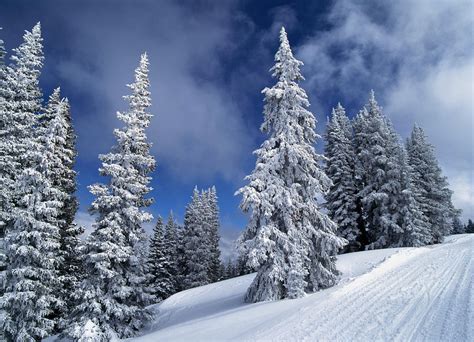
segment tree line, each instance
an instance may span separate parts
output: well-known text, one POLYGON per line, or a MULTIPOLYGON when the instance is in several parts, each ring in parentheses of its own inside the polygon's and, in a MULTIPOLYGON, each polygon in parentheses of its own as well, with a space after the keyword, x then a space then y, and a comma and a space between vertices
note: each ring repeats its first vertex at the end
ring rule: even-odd
POLYGON ((41 28, 40 23, 23 35, 23 43, 13 51, 10 64, 5 63, 6 49, 0 39, 0 174, 1 292, 2 336, 8 341, 36 341, 54 334, 80 341, 101 341, 132 336, 153 316, 147 305, 160 302, 177 291, 214 282, 222 278, 223 267, 220 261, 219 238, 219 211, 215 186, 200 193, 196 187, 186 211, 183 227, 179 226, 171 214, 165 227, 159 216, 151 239, 146 234, 142 225, 154 218, 146 209, 154 202, 150 192, 151 173, 155 170, 155 159, 150 153, 151 145, 146 134, 152 115, 148 110, 151 104, 148 56, 143 54, 135 71, 134 82, 128 85, 131 93, 123 98, 129 103, 127 111, 116 113, 123 126, 114 130, 116 142, 109 153, 100 155, 101 165, 99 172, 107 182, 90 185, 89 190, 95 197, 89 210, 95 219, 90 235, 81 240, 84 229, 73 222, 77 209, 75 160, 77 155, 69 101, 61 96, 60 88, 55 89, 44 106, 39 80, 44 61, 41 28))
POLYGON ((272 88, 264 88, 264 121, 260 129, 268 137, 255 152, 257 159, 255 168, 247 178, 248 184, 236 192, 242 195, 241 209, 250 213, 249 223, 239 239, 240 252, 246 266, 257 273, 246 294, 245 301, 252 302, 301 297, 308 293, 335 285, 339 275, 335 262, 337 253, 372 249, 426 245, 442 242, 445 235, 463 232, 459 209, 455 209, 451 200, 452 192, 435 156, 434 150, 422 128, 415 125, 410 136, 404 144, 376 101, 375 93, 371 90, 368 102, 351 121, 341 104, 333 109, 326 133, 325 157, 316 153, 314 145, 320 137, 315 133, 316 121, 309 109, 308 96, 299 84, 304 78, 299 70, 303 63, 294 57, 284 27, 280 32, 280 43, 271 72, 276 81, 272 88), (325 202, 316 200, 324 196, 325 202))

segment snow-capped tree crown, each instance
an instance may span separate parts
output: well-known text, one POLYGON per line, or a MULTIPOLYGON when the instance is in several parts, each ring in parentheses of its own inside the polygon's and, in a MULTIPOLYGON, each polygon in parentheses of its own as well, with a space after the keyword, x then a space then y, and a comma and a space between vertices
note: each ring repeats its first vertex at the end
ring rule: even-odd
MULTIPOLYGON (((2 69, 4 67, 5 61, 6 52, 4 44, 4 42, 0 37, 0 69, 2 69)), ((0 26, 0 33, 2 29, 0 26)))
POLYGON ((277 77, 281 81, 292 82, 296 81, 305 80, 300 71, 300 68, 303 64, 303 62, 296 59, 293 55, 288 39, 286 31, 283 26, 280 31, 280 46, 275 56, 275 65, 269 70, 273 72, 271 76, 277 77))
MULTIPOLYGON (((40 71, 43 65, 44 58, 43 53, 43 47, 42 43, 43 39, 41 35, 41 24, 38 22, 33 28, 31 32, 25 31, 23 38, 24 42, 17 48, 13 49, 14 53, 11 58, 13 64, 15 79, 14 85, 17 90, 22 90, 24 94, 30 96, 24 100, 40 99, 42 95, 39 86, 39 79, 40 71)), ((39 104, 37 104, 38 108, 39 110, 39 104)))

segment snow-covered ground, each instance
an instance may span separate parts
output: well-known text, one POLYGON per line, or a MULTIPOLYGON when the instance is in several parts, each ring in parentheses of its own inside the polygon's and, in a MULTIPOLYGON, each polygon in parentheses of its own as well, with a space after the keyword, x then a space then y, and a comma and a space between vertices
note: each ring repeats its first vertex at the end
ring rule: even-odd
POLYGON ((137 341, 187 341, 256 340, 309 341, 321 340, 340 341, 368 340, 429 341, 474 341, 474 234, 450 236, 444 244, 420 248, 405 248, 368 251, 343 255, 338 258, 338 267, 342 272, 341 282, 335 287, 309 295, 302 299, 250 304, 243 303, 243 296, 254 275, 248 275, 177 293, 162 303, 155 306, 156 319, 144 332, 143 336, 130 340, 137 341))

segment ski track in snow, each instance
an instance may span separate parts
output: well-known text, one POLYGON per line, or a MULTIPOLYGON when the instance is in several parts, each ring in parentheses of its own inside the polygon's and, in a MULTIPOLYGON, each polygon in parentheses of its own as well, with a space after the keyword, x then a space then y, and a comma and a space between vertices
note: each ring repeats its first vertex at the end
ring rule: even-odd
POLYGON ((252 304, 242 303, 245 291, 253 278, 253 274, 178 293, 156 306, 157 318, 143 336, 133 339, 139 341, 220 341, 225 340, 252 341, 256 340, 279 341, 474 341, 474 235, 450 236, 444 244, 420 248, 405 248, 354 253, 339 256, 338 267, 344 272, 340 284, 332 288, 312 294, 300 299, 252 304))
MULTIPOLYGON (((325 301, 312 303, 303 311, 292 317, 286 317, 282 331, 273 330, 270 334, 271 338, 286 340, 313 341, 321 339, 326 340, 360 340, 433 341, 437 340, 448 341, 472 341, 472 315, 473 261, 474 239, 464 239, 455 244, 450 243, 430 248, 411 249, 394 255, 380 267, 364 275, 342 288, 325 301), (404 259, 400 264, 397 259, 404 259), (392 268, 393 261, 397 264, 392 268)), ((266 332, 260 332, 255 338, 265 339, 266 332)))

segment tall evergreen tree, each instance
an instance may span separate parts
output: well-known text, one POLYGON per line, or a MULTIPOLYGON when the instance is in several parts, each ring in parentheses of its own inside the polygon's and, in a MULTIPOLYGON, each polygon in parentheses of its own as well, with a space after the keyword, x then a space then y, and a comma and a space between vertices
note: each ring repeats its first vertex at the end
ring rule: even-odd
POLYGON ((80 240, 79 236, 83 233, 83 228, 76 225, 74 219, 78 206, 78 202, 75 196, 76 186, 76 173, 73 169, 76 155, 75 142, 75 136, 72 125, 68 100, 61 98, 60 89, 56 88, 51 95, 44 111, 38 118, 38 125, 37 130, 40 141, 50 130, 53 134, 53 140, 42 140, 43 144, 53 144, 55 152, 50 162, 50 168, 47 174, 48 179, 53 186, 61 190, 65 195, 59 211, 60 227, 60 252, 61 262, 59 266, 60 274, 60 286, 58 290, 66 304, 64 308, 65 312, 60 313, 62 317, 73 308, 75 304, 71 296, 81 275, 79 248, 80 240))
POLYGON ((352 251, 360 249, 360 232, 357 225, 358 214, 357 211, 357 190, 355 184, 354 166, 355 158, 353 143, 353 135, 350 121, 345 112, 344 108, 340 104, 333 110, 331 119, 327 126, 325 155, 327 159, 325 171, 328 176, 332 181, 332 185, 325 197, 329 217, 338 225, 338 235, 344 238, 349 242, 346 248, 352 251))
POLYGON ((388 247, 398 239, 395 235, 400 235, 401 230, 397 222, 397 216, 395 212, 397 196, 400 192, 399 174, 397 156, 397 138, 390 124, 383 114, 375 98, 375 93, 371 91, 368 104, 358 114, 354 123, 354 140, 356 157, 355 168, 356 185, 358 189, 358 204, 362 210, 363 226, 359 226, 361 237, 361 244, 368 248, 383 248, 388 247))
POLYGON ((402 233, 398 245, 404 247, 413 247, 424 246, 430 242, 430 229, 428 219, 423 213, 415 197, 415 186, 413 182, 413 171, 408 163, 408 157, 404 146, 399 146, 399 158, 400 176, 401 192, 399 195, 397 212, 398 211, 399 217, 399 224, 402 233))
POLYGON ((125 97, 129 104, 129 110, 123 113, 118 112, 116 117, 125 123, 123 128, 114 131, 117 142, 110 153, 99 156, 102 161, 101 174, 109 178, 108 184, 97 184, 90 187, 91 192, 96 196, 90 211, 96 215, 95 229, 85 242, 85 254, 83 264, 87 275, 81 284, 76 296, 83 300, 75 309, 72 316, 74 323, 70 325, 68 332, 72 338, 80 338, 87 326, 93 324, 101 331, 96 340, 108 340, 117 335, 122 338, 134 335, 150 317, 150 312, 144 307, 150 299, 145 290, 146 283, 145 264, 141 258, 142 253, 139 249, 147 238, 141 223, 152 220, 152 215, 145 210, 153 200, 146 197, 150 190, 150 173, 155 169, 155 159, 149 154, 150 146, 145 131, 152 116, 147 110, 151 104, 148 75, 148 57, 144 53, 136 70, 134 83, 128 85, 132 94, 125 97))
POLYGON ((438 243, 442 241, 444 236, 450 234, 452 227, 452 222, 451 222, 453 206, 451 202, 451 192, 448 187, 447 179, 442 174, 442 172, 434 153, 434 148, 428 141, 423 129, 415 125, 410 136, 407 141, 408 162, 413 171, 413 181, 415 190, 414 194, 422 212, 428 219, 431 230, 431 243, 438 243))
POLYGON ((465 227, 465 233, 474 233, 474 222, 470 219, 469 218, 468 222, 465 227))
POLYGON ((178 230, 178 226, 175 220, 172 210, 169 215, 167 220, 166 227, 164 235, 165 245, 165 251, 169 258, 169 271, 168 271, 171 276, 171 287, 170 294, 174 294, 178 291, 179 283, 178 277, 179 275, 178 263, 179 263, 178 247, 179 243, 178 230))
MULTIPOLYGON (((9 192, 4 190, 8 187, 8 179, 5 178, 3 162, 4 158, 0 153, 0 187, 2 190, 0 194, 0 297, 3 293, 3 272, 5 271, 7 264, 4 242, 5 231, 5 227, 8 215, 8 197, 6 197, 9 192)), ((4 129, 5 124, 4 120, 7 116, 6 110, 7 92, 6 74, 7 70, 5 63, 6 50, 5 49, 3 40, 0 38, 0 150, 1 152, 1 147, 5 142, 2 137, 2 133, 4 129)))
POLYGON ((319 163, 322 157, 316 154, 313 144, 319 136, 314 132, 316 121, 312 113, 307 110, 309 103, 306 93, 298 84, 303 78, 300 72, 300 67, 303 63, 294 58, 284 28, 280 32, 280 46, 275 56, 275 65, 271 70, 277 79, 276 85, 262 91, 265 95, 264 122, 261 127, 262 132, 269 134, 268 138, 255 153, 257 157, 256 166, 252 174, 246 177, 250 183, 236 192, 243 195, 241 207, 244 212, 250 212, 250 220, 240 239, 242 247, 247 253, 249 266, 258 268, 258 272, 246 295, 246 301, 252 302, 301 297, 307 291, 312 291, 335 285, 338 273, 335 266, 336 254, 346 241, 336 236, 336 224, 320 210, 315 197, 328 191, 331 181, 321 169, 319 163))
POLYGON ((33 127, 36 114, 40 111, 42 95, 39 86, 39 78, 43 63, 41 28, 39 23, 34 26, 31 32, 26 31, 23 37, 23 43, 17 48, 13 50, 12 65, 7 67, 4 62, 5 52, 2 40, 0 44, 0 186, 2 190, 0 194, 0 235, 5 235, 8 228, 13 226, 13 219, 12 215, 17 199, 15 185, 16 177, 28 166, 29 162, 26 157, 28 142, 33 136, 33 127))
POLYGON ((209 277, 211 282, 215 282, 219 280, 221 275, 220 272, 221 268, 220 253, 219 242, 220 238, 219 233, 219 229, 220 225, 219 220, 219 211, 217 199, 217 194, 216 189, 214 186, 206 191, 204 200, 207 213, 206 217, 208 221, 207 224, 209 239, 209 267, 208 271, 209 277))
POLYGON ((452 233, 455 234, 461 234, 465 233, 465 226, 462 224, 461 219, 462 210, 458 209, 454 209, 453 211, 452 226, 453 224, 452 233))
POLYGON ((55 325, 52 315, 53 311, 63 305, 54 290, 58 288, 59 228, 61 224, 59 213, 65 194, 49 181, 49 173, 53 166, 56 150, 54 144, 56 132, 51 128, 38 137, 34 134, 37 126, 37 116, 40 110, 42 97, 39 85, 39 78, 43 62, 41 28, 39 22, 31 31, 24 34, 24 42, 15 50, 12 58, 13 64, 6 74, 7 88, 11 93, 3 108, 0 136, 0 162, 2 166, 1 176, 5 202, 12 215, 2 219, 6 224, 6 252, 8 263, 5 280, 5 293, 1 300, 1 306, 7 312, 2 327, 8 339, 22 341, 38 340, 47 336, 51 333, 55 325))
POLYGON ((177 273, 176 278, 176 292, 186 289, 185 279, 188 272, 187 268, 186 241, 186 229, 182 226, 176 226, 177 229, 176 260, 177 273))
POLYGON ((150 288, 155 302, 159 302, 170 296, 174 290, 173 276, 171 272, 172 265, 171 264, 171 257, 167 251, 168 244, 165 237, 165 232, 162 218, 159 216, 153 232, 153 235, 150 241, 148 263, 148 270, 150 277, 150 288))
POLYGON ((185 275, 183 280, 185 288, 190 288, 205 285, 211 282, 208 271, 209 267, 208 261, 209 259, 209 236, 206 230, 203 218, 203 204, 202 198, 196 186, 194 190, 192 200, 186 208, 184 223, 184 234, 183 238, 184 242, 185 275))

